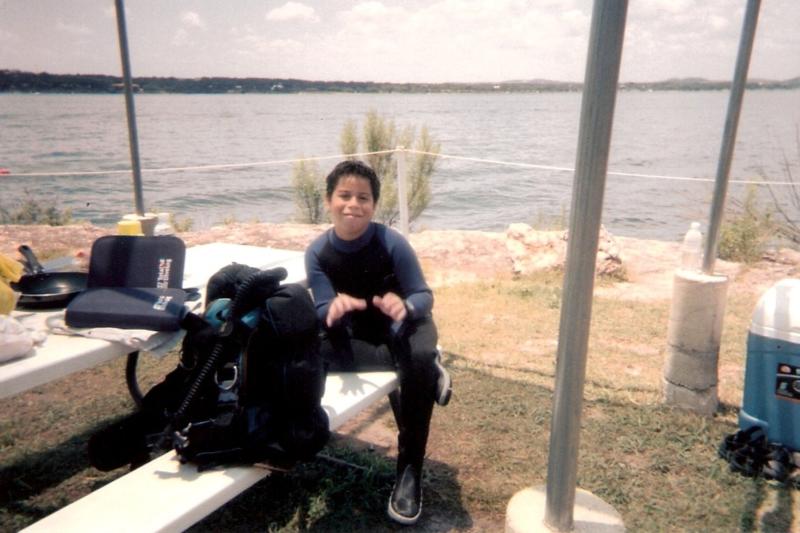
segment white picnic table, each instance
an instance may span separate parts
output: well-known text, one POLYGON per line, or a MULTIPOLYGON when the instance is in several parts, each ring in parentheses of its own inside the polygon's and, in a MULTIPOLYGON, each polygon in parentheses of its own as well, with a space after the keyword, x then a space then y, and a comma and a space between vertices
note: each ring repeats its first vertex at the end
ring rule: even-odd
MULTIPOLYGON (((32 355, 0 364, 0 398, 8 397, 79 371, 87 369, 99 364, 138 351, 125 344, 78 336, 71 336, 49 333, 43 344, 35 347, 32 355)), ((187 248, 183 287, 203 289, 209 278, 222 267, 235 262, 263 269, 278 267, 286 268, 288 275, 284 282, 305 283, 306 278, 303 252, 282 249, 225 243, 210 243, 187 248)), ((63 310, 55 311, 35 311, 17 310, 12 313, 13 317, 18 318, 27 328, 46 329, 46 319, 63 314, 63 310)))
MULTIPOLYGON (((194 465, 181 463, 174 451, 164 454, 26 528, 25 532, 52 531, 84 533, 116 531, 121 532, 178 532, 184 530, 269 474, 270 470, 255 466, 237 466, 198 472, 194 465)), ((51 334, 32 356, 0 365, 0 399, 127 354, 135 363, 136 351, 123 344, 82 337, 51 334)), ((235 262, 264 269, 283 267, 289 272, 284 282, 305 283, 306 277, 303 252, 223 243, 211 243, 187 249, 183 288, 199 288, 202 292, 209 277, 226 265, 235 262)), ((334 373, 327 376, 324 396, 321 403, 328 415, 331 432, 337 430, 348 420, 397 389, 397 375, 392 370, 382 372, 334 373)), ((47 317, 60 312, 20 312, 15 316, 44 323, 47 317)))

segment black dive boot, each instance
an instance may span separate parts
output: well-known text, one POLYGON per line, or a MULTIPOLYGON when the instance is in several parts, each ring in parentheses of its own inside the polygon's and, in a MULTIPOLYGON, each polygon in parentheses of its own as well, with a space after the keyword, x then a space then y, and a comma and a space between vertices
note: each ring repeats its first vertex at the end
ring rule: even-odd
POLYGON ((449 403, 452 392, 452 380, 449 373, 443 365, 441 359, 441 353, 437 346, 437 354, 434 362, 437 372, 437 377, 434 401, 441 406, 445 406, 449 403))
POLYGON ((421 468, 416 468, 411 465, 406 465, 398 474, 396 482, 390 497, 387 512, 389 517, 393 520, 404 525, 412 525, 416 523, 421 515, 422 505, 421 468))

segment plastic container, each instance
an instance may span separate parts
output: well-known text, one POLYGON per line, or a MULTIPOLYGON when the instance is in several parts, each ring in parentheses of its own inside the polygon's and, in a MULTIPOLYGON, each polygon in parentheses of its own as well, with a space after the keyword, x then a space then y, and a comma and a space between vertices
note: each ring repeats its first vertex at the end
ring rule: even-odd
POLYGON ((702 260, 703 252, 702 245, 703 237, 700 228, 700 222, 692 222, 689 229, 684 237, 681 252, 681 256, 680 269, 692 272, 700 271, 702 267, 702 260))
POLYGON ((120 235, 128 235, 139 236, 143 235, 142 230, 141 223, 137 220, 122 219, 124 220, 119 221, 117 225, 117 233, 120 235))
MULTIPOLYGON (((143 215, 131 214, 124 215, 122 218, 122 222, 129 221, 134 221, 138 222, 140 229, 138 235, 150 236, 154 235, 154 229, 158 219, 156 214, 147 212, 143 215)), ((135 235, 135 233, 130 233, 135 235)))
POLYGON ((158 221, 155 226, 154 231, 154 236, 172 235, 175 233, 174 229, 170 222, 170 214, 162 212, 158 214, 158 221))
POLYGON ((800 451, 800 279, 786 279, 777 283, 762 296, 755 309, 748 334, 745 379, 742 408, 739 414, 739 427, 745 429, 757 424, 763 428, 770 442, 779 443, 795 451, 800 451))

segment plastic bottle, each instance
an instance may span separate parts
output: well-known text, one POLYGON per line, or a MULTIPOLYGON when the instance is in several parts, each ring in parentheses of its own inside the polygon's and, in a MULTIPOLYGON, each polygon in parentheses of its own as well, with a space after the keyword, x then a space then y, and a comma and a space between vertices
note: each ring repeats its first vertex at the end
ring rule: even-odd
POLYGON ((157 236, 170 235, 174 234, 175 232, 170 222, 170 217, 169 213, 162 212, 158 214, 158 220, 154 230, 153 234, 157 236))
POLYGON ((702 267, 702 257, 703 253, 702 246, 703 237, 700 228, 700 222, 692 222, 689 229, 684 237, 681 252, 681 269, 692 272, 700 271, 702 267))

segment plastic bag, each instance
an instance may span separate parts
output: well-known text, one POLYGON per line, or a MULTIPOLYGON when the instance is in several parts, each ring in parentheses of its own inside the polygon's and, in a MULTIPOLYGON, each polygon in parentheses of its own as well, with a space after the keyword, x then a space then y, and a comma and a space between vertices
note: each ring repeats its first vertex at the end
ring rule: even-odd
POLYGON ((8 316, 0 316, 0 362, 2 362, 27 355, 31 352, 35 342, 34 336, 17 320, 8 316))

